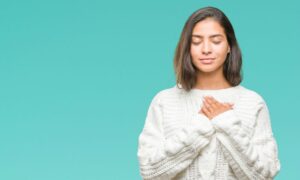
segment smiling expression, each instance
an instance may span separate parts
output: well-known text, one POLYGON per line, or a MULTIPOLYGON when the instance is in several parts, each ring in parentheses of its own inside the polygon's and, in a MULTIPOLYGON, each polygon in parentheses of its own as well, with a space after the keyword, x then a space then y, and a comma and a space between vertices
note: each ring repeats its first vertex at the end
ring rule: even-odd
POLYGON ((190 51, 193 65, 195 66, 198 72, 203 73, 210 73, 218 71, 222 71, 222 68, 227 56, 230 51, 230 47, 228 43, 224 29, 217 21, 211 18, 206 18, 195 25, 193 29, 192 35, 192 39, 190 51))

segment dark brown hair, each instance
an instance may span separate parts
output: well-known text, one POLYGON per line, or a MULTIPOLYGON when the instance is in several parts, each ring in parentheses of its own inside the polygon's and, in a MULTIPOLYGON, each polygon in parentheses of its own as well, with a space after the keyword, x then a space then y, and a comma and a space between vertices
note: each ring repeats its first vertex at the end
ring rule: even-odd
POLYGON ((235 35, 234 30, 229 20, 224 13, 220 10, 214 7, 206 7, 198 10, 193 13, 188 19, 183 28, 180 39, 177 45, 174 58, 174 68, 176 76, 176 81, 177 87, 182 88, 188 91, 194 87, 196 83, 197 77, 197 70, 192 63, 190 52, 191 38, 193 29, 196 24, 201 21, 207 18, 212 18, 218 22, 223 28, 228 42, 230 47, 230 52, 227 56, 223 68, 223 72, 224 76, 231 86, 235 86, 240 84, 242 80, 241 68, 242 66, 242 55, 237 41, 235 35))

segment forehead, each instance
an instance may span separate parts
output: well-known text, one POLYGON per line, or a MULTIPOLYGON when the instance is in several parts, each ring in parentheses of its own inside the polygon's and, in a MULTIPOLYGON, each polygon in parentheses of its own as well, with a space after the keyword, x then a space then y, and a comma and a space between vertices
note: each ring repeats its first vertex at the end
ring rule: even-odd
POLYGON ((207 18, 197 23, 196 24, 193 29, 193 35, 206 36, 211 36, 216 34, 220 34, 221 36, 225 36, 224 28, 215 20, 211 18, 207 18))

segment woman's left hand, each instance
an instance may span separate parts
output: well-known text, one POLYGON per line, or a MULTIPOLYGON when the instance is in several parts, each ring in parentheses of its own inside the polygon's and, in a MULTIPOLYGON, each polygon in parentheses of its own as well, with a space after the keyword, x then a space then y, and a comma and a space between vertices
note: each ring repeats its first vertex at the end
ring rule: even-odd
POLYGON ((203 105, 199 113, 202 113, 207 116, 210 120, 214 118, 216 116, 222 113, 231 109, 234 109, 231 107, 235 104, 231 103, 222 103, 217 101, 217 100, 210 96, 205 96, 203 101, 203 105))

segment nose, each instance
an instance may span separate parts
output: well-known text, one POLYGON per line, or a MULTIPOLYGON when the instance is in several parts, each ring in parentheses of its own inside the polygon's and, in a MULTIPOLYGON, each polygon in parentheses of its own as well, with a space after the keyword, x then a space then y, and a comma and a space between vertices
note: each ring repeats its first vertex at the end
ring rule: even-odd
POLYGON ((211 53, 211 47, 210 43, 206 41, 205 43, 204 41, 202 48, 202 52, 203 54, 207 54, 211 53))

